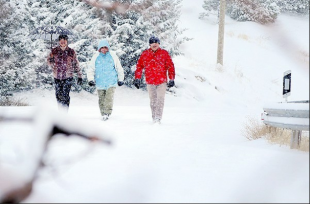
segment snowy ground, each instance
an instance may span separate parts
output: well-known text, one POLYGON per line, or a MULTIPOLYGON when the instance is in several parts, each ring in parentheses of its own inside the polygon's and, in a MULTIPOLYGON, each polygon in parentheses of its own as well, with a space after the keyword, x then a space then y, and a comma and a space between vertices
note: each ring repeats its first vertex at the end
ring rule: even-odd
MULTIPOLYGON (((241 134, 248 115, 260 120, 260 114, 265 103, 284 101, 281 94, 283 71, 292 70, 292 95, 288 100, 309 100, 309 19, 282 15, 273 26, 263 26, 253 23, 238 23, 226 18, 224 66, 221 70, 216 65, 217 26, 211 21, 197 19, 203 1, 199 0, 201 4, 193 5, 192 1, 185 1, 181 20, 182 26, 189 29, 185 34, 195 39, 183 45, 185 55, 174 58, 177 73, 175 95, 167 92, 163 120, 161 125, 152 124, 147 92, 121 87, 116 90, 113 114, 107 122, 101 121, 96 94, 84 92, 71 94, 71 105, 68 115, 73 120, 67 124, 74 127, 74 120, 100 131, 113 142, 112 146, 94 143, 75 137, 56 137, 51 141, 45 161, 49 165, 41 171, 30 196, 25 202, 29 203, 42 202, 100 203, 111 202, 125 203, 200 202, 209 203, 213 202, 232 203, 253 202, 309 203, 309 153, 291 149, 286 146, 273 145, 264 140, 249 141, 241 134), (289 45, 294 48, 286 50, 289 45), (287 43, 281 41, 285 38, 287 43)), ((3 160, 2 168, 11 168, 21 172, 19 176, 25 176, 22 170, 28 167, 29 161, 25 155, 36 147, 36 138, 30 134, 34 130, 32 126, 17 126, 12 123, 11 134, 7 134, 7 126, 0 124, 0 166, 3 160), (20 149, 21 143, 26 141, 27 145, 20 149)), ((17 94, 16 97, 26 100, 32 107, 0 107, 0 113, 27 115, 41 107, 55 113, 57 108, 53 91, 34 90, 30 92, 17 94)))
MULTIPOLYGON (((309 153, 269 144, 266 140, 248 141, 241 133, 246 116, 256 111, 245 107, 214 100, 204 104, 184 100, 178 103, 178 97, 167 95, 167 104, 162 125, 155 125, 151 124, 150 110, 147 99, 147 94, 136 91, 131 97, 135 99, 124 99, 128 104, 121 100, 129 91, 125 88, 120 88, 116 94, 116 102, 113 115, 109 121, 105 122, 101 121, 96 97, 86 93, 80 94, 72 94, 72 105, 68 115, 85 122, 85 126, 91 121, 93 126, 101 129, 106 137, 112 140, 113 144, 111 147, 99 144, 93 144, 77 137, 68 138, 59 136, 51 141, 46 160, 48 166, 41 172, 31 196, 26 202, 78 202, 82 203, 91 202, 140 202, 230 202, 307 202, 309 198, 309 153)), ((45 92, 45 104, 53 110, 57 110, 55 105, 48 103, 54 101, 52 93, 45 92)), ((16 132, 21 140, 13 144, 17 145, 23 140, 24 128, 16 132)), ((18 108, 6 109, 6 111, 13 111, 23 112, 18 108)), ((26 108, 25 112, 31 112, 33 108, 26 108)), ((33 94, 39 97, 40 93, 35 92, 33 94)), ((2 156, 7 154, 1 152, 2 156)))

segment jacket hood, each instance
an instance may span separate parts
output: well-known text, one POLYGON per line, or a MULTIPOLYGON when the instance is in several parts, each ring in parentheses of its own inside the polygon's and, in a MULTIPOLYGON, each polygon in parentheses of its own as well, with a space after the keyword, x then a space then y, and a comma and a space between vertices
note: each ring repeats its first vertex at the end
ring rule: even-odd
POLYGON ((107 40, 105 39, 104 39, 99 42, 97 50, 99 51, 100 48, 104 47, 108 47, 109 51, 111 50, 110 46, 107 40))

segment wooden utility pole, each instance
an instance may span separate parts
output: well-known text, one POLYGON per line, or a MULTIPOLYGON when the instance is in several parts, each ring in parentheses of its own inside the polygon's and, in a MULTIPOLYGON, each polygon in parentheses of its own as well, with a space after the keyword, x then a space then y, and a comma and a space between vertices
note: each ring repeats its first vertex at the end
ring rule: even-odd
POLYGON ((218 41, 218 47, 217 60, 217 64, 219 64, 223 65, 223 57, 224 39, 224 34, 225 18, 225 14, 226 0, 220 0, 220 7, 219 24, 218 41))

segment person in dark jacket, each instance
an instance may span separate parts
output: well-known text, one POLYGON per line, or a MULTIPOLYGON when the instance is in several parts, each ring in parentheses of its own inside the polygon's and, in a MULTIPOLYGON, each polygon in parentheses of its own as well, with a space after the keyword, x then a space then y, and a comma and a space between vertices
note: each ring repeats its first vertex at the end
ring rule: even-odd
POLYGON ((70 103, 70 96, 69 96, 73 80, 73 76, 75 71, 77 72, 78 76, 78 85, 82 85, 82 74, 81 70, 79 66, 79 62, 77 58, 76 53, 72 48, 68 47, 68 35, 59 35, 59 46, 53 48, 51 52, 48 57, 47 61, 48 65, 52 67, 55 84, 56 99, 57 99, 59 109, 64 108, 68 110, 70 103))
POLYGON ((161 123, 164 105, 165 95, 167 86, 170 88, 174 86, 175 73, 175 69, 174 64, 169 54, 166 50, 160 48, 160 41, 158 37, 152 36, 149 41, 150 48, 142 52, 142 53, 137 63, 136 67, 134 85, 139 89, 140 87, 143 70, 145 71, 145 77, 150 99, 150 103, 152 114, 152 118, 154 123, 161 123), (167 73, 170 80, 167 79, 167 73))

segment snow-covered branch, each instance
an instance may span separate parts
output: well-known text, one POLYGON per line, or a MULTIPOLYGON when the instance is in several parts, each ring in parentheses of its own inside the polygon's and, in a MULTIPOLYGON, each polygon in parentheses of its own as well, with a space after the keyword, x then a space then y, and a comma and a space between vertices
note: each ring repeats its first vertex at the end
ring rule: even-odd
POLYGON ((67 136, 76 135, 91 141, 100 142, 107 145, 111 145, 111 141, 107 139, 107 135, 104 131, 100 130, 91 124, 89 124, 82 120, 71 117, 66 114, 48 112, 44 110, 39 110, 29 115, 11 114, 0 113, 0 123, 1 127, 0 131, 1 139, 4 139, 7 145, 10 142, 9 137, 18 145, 14 146, 6 145, 0 152, 0 203, 19 203, 29 196, 32 190, 32 186, 42 165, 44 156, 47 151, 47 147, 50 140, 54 135, 61 134, 67 136), (23 155, 14 156, 23 158, 18 162, 13 162, 12 155, 16 155, 16 151, 26 153, 26 157, 23 155), (13 123, 18 123, 21 130, 12 130, 9 126, 13 123))

